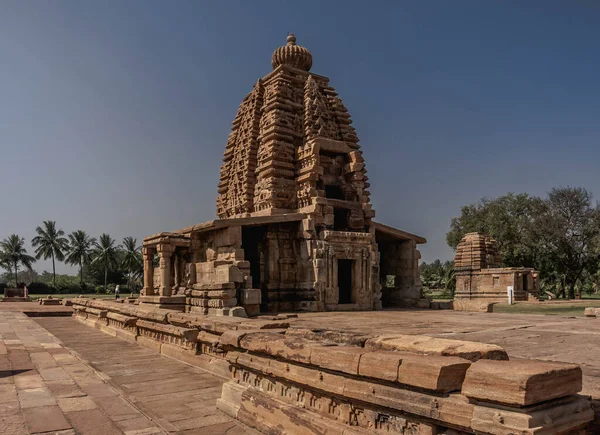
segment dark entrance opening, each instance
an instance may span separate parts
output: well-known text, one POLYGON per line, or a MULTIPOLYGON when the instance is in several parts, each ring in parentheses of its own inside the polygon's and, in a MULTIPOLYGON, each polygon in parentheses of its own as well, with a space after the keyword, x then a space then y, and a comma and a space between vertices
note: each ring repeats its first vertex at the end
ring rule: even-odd
POLYGON ((250 262, 250 273, 252 277, 252 284, 253 288, 262 288, 261 263, 261 252, 264 252, 264 244, 267 227, 265 226, 257 226, 253 227, 242 227, 242 248, 244 251, 244 256, 245 260, 250 262))
POLYGON ((340 200, 344 200, 345 199, 343 190, 339 186, 335 185, 326 185, 325 188, 325 194, 326 198, 336 199, 340 200))
POLYGON ((352 276, 353 260, 347 259, 338 259, 338 279, 339 297, 338 304, 348 304, 353 303, 352 292, 352 276))
POLYGON ((528 291, 528 277, 525 273, 522 277, 522 288, 524 291, 528 291))
POLYGON ((334 230, 338 231, 342 231, 347 230, 348 224, 348 210, 340 208, 334 208, 334 230))

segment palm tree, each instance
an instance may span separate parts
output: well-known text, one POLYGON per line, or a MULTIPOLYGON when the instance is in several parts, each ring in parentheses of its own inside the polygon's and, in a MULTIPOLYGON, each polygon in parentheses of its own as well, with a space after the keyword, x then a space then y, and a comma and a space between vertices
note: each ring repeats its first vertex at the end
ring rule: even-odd
POLYGON ((137 239, 130 237, 125 237, 123 241, 123 246, 124 250, 122 259, 121 263, 122 267, 128 271, 128 275, 129 287, 133 293, 133 288, 132 283, 134 274, 138 276, 142 267, 142 258, 140 250, 141 247, 137 246, 137 239))
POLYGON ((13 275, 12 274, 12 267, 11 262, 8 256, 6 255, 4 251, 0 251, 0 268, 2 268, 8 271, 9 276, 13 275))
POLYGON ((55 260, 62 261, 64 260, 64 254, 68 249, 68 242, 64 235, 64 231, 60 229, 56 229, 55 221, 43 221, 43 228, 39 227, 36 228, 37 236, 32 239, 32 246, 37 247, 35 251, 37 260, 43 257, 46 260, 52 257, 53 275, 53 283, 55 289, 56 287, 56 283, 55 260))
POLYGON ((99 241, 94 241, 93 246, 94 246, 92 263, 102 266, 104 270, 104 289, 106 293, 107 288, 108 270, 118 267, 118 261, 120 246, 115 246, 115 240, 111 238, 108 234, 105 233, 100 236, 99 241))
POLYGON ((77 230, 68 235, 69 241, 68 251, 66 253, 66 263, 73 265, 79 265, 80 277, 80 283, 83 284, 83 265, 88 264, 91 260, 92 248, 97 239, 90 237, 84 230, 77 230))
POLYGON ((24 239, 15 234, 14 234, 0 242, 0 247, 2 250, 2 255, 3 263, 10 265, 14 268, 15 288, 18 284, 17 280, 18 274, 18 269, 19 263, 28 269, 32 270, 32 264, 36 261, 34 257, 28 255, 24 245, 24 239))

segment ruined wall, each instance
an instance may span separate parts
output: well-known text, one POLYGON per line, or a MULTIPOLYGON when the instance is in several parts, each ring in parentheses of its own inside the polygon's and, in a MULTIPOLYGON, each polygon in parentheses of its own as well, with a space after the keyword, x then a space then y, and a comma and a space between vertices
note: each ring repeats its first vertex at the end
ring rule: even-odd
POLYGON ((539 293, 539 289, 537 279, 537 273, 534 269, 518 268, 496 268, 478 271, 474 271, 468 274, 463 273, 456 276, 456 287, 455 298, 460 299, 480 299, 492 302, 506 302, 508 298, 507 291, 507 286, 513 286, 515 301, 526 301, 531 297, 537 297, 539 293), (527 288, 524 290, 523 277, 527 280, 527 288))
POLYGON ((418 263, 421 255, 414 240, 408 240, 406 241, 390 241, 383 243, 378 243, 378 248, 380 252, 380 277, 383 288, 382 290, 383 294, 382 299, 384 307, 414 307, 422 297, 422 291, 418 263))
POLYGON ((438 435, 447 434, 550 435, 595 433, 584 428, 594 417, 589 397, 577 395, 583 385, 580 366, 528 360, 509 361, 505 351, 496 345, 421 336, 374 336, 349 332, 293 327, 294 317, 275 316, 268 320, 251 320, 187 314, 112 301, 73 299, 75 319, 108 333, 209 371, 228 380, 217 403, 219 409, 266 434, 373 434, 438 435))

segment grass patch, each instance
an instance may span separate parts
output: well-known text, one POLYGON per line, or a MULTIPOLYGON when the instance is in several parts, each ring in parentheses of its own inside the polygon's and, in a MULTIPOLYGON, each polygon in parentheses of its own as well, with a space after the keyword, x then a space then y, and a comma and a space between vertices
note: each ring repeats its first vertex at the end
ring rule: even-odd
POLYGON ((546 304, 545 302, 537 303, 518 303, 513 305, 503 304, 495 304, 493 308, 494 313, 528 314, 560 315, 569 316, 583 316, 586 307, 595 307, 600 308, 600 300, 590 300, 589 303, 571 303, 567 301, 559 303, 550 303, 546 304))

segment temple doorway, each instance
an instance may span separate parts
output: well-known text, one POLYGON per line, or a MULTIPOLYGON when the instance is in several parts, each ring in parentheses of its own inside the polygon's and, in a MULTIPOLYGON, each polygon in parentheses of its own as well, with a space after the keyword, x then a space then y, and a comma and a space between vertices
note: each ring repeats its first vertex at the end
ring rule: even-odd
POLYGON ((352 290, 353 284, 353 278, 352 274, 353 266, 354 261, 349 259, 338 259, 338 274, 339 304, 349 304, 353 303, 352 290))
POLYGON ((262 288, 262 281, 263 277, 261 259, 261 255, 264 251, 264 243, 267 230, 267 226, 254 226, 250 227, 242 227, 242 248, 244 251, 244 259, 250 262, 250 272, 252 279, 252 284, 253 288, 262 288))

